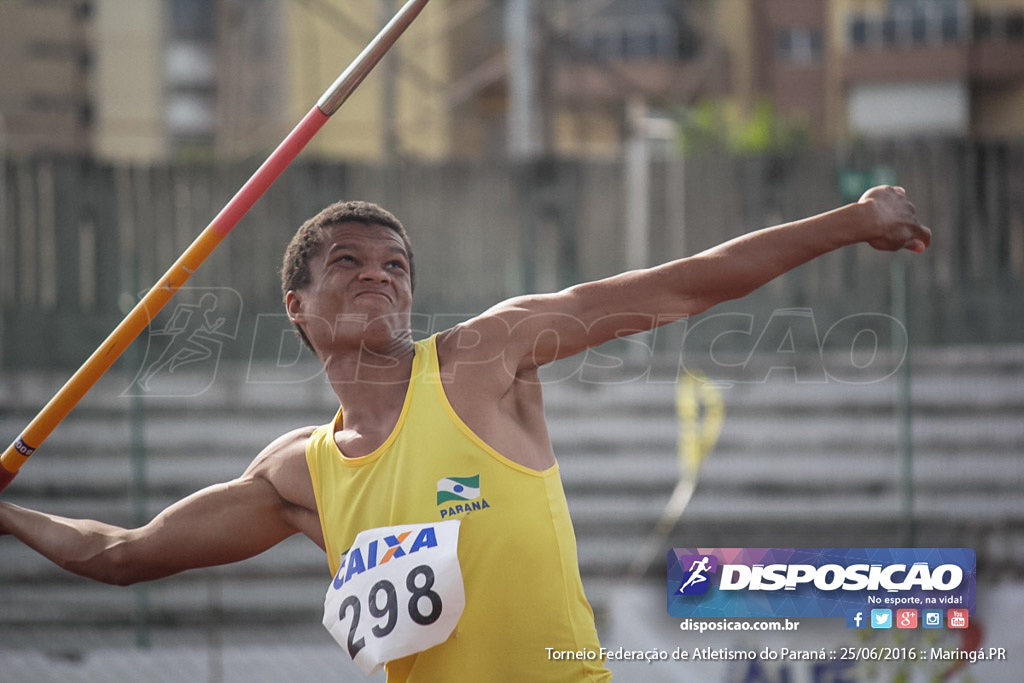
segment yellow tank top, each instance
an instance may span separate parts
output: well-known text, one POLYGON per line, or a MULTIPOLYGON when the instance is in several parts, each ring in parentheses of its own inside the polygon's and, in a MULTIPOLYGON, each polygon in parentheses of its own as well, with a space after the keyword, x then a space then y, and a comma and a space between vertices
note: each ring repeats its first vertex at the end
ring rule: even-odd
POLYGON ((380 448, 363 458, 347 458, 339 451, 333 436, 344 420, 340 410, 334 422, 315 429, 306 451, 332 575, 338 570, 340 558, 361 530, 404 524, 432 522, 457 518, 461 520, 458 553, 465 589, 466 607, 454 632, 443 644, 387 664, 388 680, 414 682, 467 680, 481 683, 513 681, 607 681, 612 677, 603 664, 592 611, 584 595, 578 567, 576 544, 557 464, 540 473, 513 462, 487 445, 462 422, 449 404, 439 377, 435 337, 416 342, 411 378, 402 412, 392 433, 380 448))

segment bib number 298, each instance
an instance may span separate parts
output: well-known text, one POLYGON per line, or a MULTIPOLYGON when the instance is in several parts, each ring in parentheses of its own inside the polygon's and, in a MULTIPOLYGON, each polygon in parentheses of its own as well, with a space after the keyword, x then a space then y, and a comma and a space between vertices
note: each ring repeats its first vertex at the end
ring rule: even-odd
POLYGON ((357 666, 369 676, 385 662, 417 653, 444 642, 453 631, 465 607, 465 596, 457 550, 460 520, 446 520, 441 522, 376 528, 361 532, 341 559, 339 568, 325 596, 324 625, 339 644, 345 648, 357 666))
MULTIPOLYGON (((443 608, 442 597, 432 589, 435 581, 434 570, 428 565, 419 565, 412 569, 406 577, 405 584, 408 595, 405 605, 406 613, 413 622, 421 626, 431 625, 440 618, 443 608)), ((394 630, 400 617, 398 593, 394 584, 385 578, 372 585, 366 598, 367 612, 379 621, 370 628, 370 633, 377 638, 386 637, 394 630)), ((355 595, 349 595, 340 605, 338 619, 343 623, 351 612, 351 620, 348 631, 347 648, 350 656, 354 659, 367 643, 365 637, 359 637, 362 607, 360 599, 355 595)))

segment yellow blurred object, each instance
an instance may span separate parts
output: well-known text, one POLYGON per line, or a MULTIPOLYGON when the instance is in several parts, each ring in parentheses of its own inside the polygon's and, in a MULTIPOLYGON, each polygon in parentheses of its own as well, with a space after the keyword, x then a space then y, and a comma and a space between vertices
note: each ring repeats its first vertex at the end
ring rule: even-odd
POLYGON ((679 427, 678 445, 680 461, 680 477, 695 480, 701 464, 717 443, 724 417, 724 404, 721 392, 717 386, 709 381, 702 373, 697 371, 689 373, 677 383, 676 404, 679 427))
POLYGON ((637 553, 629 573, 634 576, 644 576, 652 561, 665 549, 661 547, 671 533, 693 495, 700 467, 717 442, 724 418, 724 400, 718 387, 698 371, 688 373, 677 382, 676 395, 676 409, 679 429, 678 446, 680 476, 658 522, 641 551, 637 553))

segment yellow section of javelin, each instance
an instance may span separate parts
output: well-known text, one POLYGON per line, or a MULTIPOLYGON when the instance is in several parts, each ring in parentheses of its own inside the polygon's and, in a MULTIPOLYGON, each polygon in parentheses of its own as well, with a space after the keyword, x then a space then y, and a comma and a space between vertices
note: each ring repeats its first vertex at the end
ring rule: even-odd
POLYGON ((81 399, 88 390, 110 367, 127 347, 133 341, 224 238, 211 223, 196 239, 153 288, 141 300, 80 368, 53 397, 28 425, 17 440, 0 457, 0 466, 11 473, 16 473, 35 450, 81 399), (28 452, 19 452, 18 443, 28 452))

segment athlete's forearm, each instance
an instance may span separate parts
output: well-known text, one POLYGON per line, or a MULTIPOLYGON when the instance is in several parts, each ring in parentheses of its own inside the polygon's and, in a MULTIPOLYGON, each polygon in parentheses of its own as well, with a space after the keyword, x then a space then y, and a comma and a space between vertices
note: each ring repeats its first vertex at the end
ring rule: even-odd
POLYGON ((232 563, 258 554, 300 530, 291 522, 290 509, 270 484, 260 477, 243 477, 233 481, 207 487, 173 504, 139 529, 125 529, 93 520, 78 520, 42 513, 8 504, 0 504, 0 533, 6 531, 61 567, 76 574, 107 583, 124 585, 166 577, 186 570, 232 563))
POLYGON ((750 233, 724 243, 688 259, 678 267, 686 283, 686 293, 702 302, 701 308, 708 308, 721 302, 746 296, 776 278, 827 253, 865 240, 867 233, 862 229, 859 217, 864 211, 857 205, 849 205, 827 213, 750 233))
POLYGON ((903 249, 920 252, 930 244, 930 231, 916 220, 913 206, 900 188, 880 187, 868 191, 859 202, 804 219, 743 235, 688 259, 664 266, 667 278, 677 280, 667 287, 694 302, 699 312, 721 302, 745 296, 783 274, 834 250, 864 242, 876 249, 891 251, 903 249))
POLYGON ((96 521, 71 519, 22 508, 8 503, 0 503, 0 534, 10 534, 58 565, 73 573, 103 582, 122 585, 161 578, 192 569, 233 563, 256 555, 300 531, 322 544, 315 506, 312 489, 305 466, 305 440, 308 430, 297 430, 270 445, 238 479, 206 487, 169 506, 148 523, 136 529, 126 529, 96 521), (278 485, 288 491, 289 498, 282 497, 278 485))
POLYGON ((77 520, 35 511, 8 503, 0 503, 0 532, 11 535, 59 566, 78 575, 108 583, 125 583, 118 568, 117 548, 129 532, 122 528, 91 520, 77 520))

